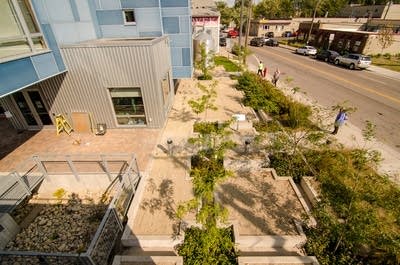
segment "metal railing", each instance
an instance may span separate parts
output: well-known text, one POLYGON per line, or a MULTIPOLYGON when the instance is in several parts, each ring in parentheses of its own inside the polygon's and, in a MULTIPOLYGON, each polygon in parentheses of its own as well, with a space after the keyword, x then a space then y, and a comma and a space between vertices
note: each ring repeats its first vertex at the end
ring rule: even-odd
POLYGON ((29 251, 0 251, 0 265, 17 264, 52 264, 106 265, 115 243, 123 230, 123 223, 129 207, 141 178, 135 155, 123 155, 94 155, 66 156, 64 160, 59 156, 33 157, 34 164, 31 167, 40 170, 43 177, 60 173, 64 175, 68 173, 65 169, 69 168, 69 174, 75 175, 78 182, 83 178, 85 174, 107 174, 110 179, 110 186, 106 193, 110 198, 110 202, 97 230, 85 253, 49 253, 29 251), (84 170, 83 164, 90 165, 88 170, 84 170), (67 167, 56 166, 55 164, 67 166, 67 167))

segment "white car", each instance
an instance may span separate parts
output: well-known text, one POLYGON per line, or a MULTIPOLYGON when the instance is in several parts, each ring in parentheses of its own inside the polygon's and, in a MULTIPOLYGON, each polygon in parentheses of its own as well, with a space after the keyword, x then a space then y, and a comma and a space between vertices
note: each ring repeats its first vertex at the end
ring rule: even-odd
POLYGON ((296 53, 304 55, 316 55, 317 53, 317 49, 315 47, 311 46, 304 46, 296 49, 296 53))
POLYGON ((336 57, 334 61, 335 65, 343 65, 348 66, 351 70, 358 69, 364 69, 368 68, 371 64, 371 58, 368 56, 360 54, 347 54, 345 55, 336 57))

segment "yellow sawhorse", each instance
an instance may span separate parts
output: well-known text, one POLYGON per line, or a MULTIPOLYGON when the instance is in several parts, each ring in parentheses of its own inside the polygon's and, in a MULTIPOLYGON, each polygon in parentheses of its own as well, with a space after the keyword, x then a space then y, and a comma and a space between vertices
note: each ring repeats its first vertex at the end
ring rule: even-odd
POLYGON ((72 126, 70 124, 62 114, 59 114, 55 116, 57 132, 57 136, 58 135, 63 131, 64 131, 69 135, 73 130, 72 126))

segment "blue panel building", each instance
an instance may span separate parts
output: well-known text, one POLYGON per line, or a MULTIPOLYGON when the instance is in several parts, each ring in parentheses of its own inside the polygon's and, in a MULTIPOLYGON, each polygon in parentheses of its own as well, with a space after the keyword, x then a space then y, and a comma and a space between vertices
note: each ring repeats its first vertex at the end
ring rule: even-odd
MULTIPOLYGON (((39 129, 45 126, 54 126, 54 114, 60 113, 87 112, 94 116, 94 121, 107 123, 110 128, 146 126, 151 127, 162 127, 173 98, 169 93, 178 79, 191 77, 193 70, 193 58, 191 30, 191 9, 189 0, 32 0, 28 1, 0 1, 0 106, 11 114, 10 122, 18 129, 39 129), (118 63, 115 58, 123 58, 125 53, 129 53, 132 60, 153 70, 149 76, 132 79, 121 85, 117 80, 112 80, 112 75, 118 77, 118 73, 109 73, 110 77, 103 77, 107 82, 97 79, 96 90, 85 80, 80 80, 88 71, 93 77, 97 74, 93 68, 85 69, 81 67, 82 63, 99 61, 98 57, 107 54, 106 58, 101 58, 102 62, 118 63), (118 102, 126 101, 133 102, 133 98, 143 106, 142 114, 133 113, 120 118, 118 102), (73 90, 80 92, 79 89, 94 93, 82 99, 81 105, 76 105, 65 91, 73 90), (92 100, 97 100, 97 104, 112 104, 109 109, 110 115, 101 114, 90 108, 93 104, 92 100), (156 59, 159 53, 165 54, 166 67, 158 70, 156 59), (115 87, 118 82, 118 94, 115 87), (167 54, 161 51, 168 49, 167 54), (155 110, 158 106, 162 111, 155 110), (150 93, 151 89, 157 90, 150 93)), ((104 69, 98 68, 98 72, 107 73, 104 69)), ((138 71, 134 66, 130 71, 138 71)), ((114 69, 122 69, 122 65, 114 69)), ((132 107, 137 110, 137 106, 132 107)))

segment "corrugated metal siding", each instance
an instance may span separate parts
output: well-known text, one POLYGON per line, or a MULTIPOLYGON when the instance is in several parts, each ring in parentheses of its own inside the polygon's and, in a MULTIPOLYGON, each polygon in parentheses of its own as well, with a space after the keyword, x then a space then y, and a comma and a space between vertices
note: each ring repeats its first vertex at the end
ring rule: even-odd
POLYGON ((0 103, 6 111, 10 111, 10 112, 12 115, 13 116, 9 119, 12 124, 14 128, 23 130, 27 128, 26 124, 23 122, 24 120, 23 116, 21 115, 19 110, 18 110, 16 105, 12 102, 11 96, 12 95, 1 98, 0 99, 0 103))
POLYGON ((134 46, 121 44, 113 46, 100 44, 65 47, 61 49, 67 66, 69 70, 66 75, 56 77, 41 84, 43 91, 50 103, 52 113, 63 113, 69 116, 71 112, 90 112, 95 123, 106 123, 109 128, 118 128, 108 89, 114 87, 141 87, 145 108, 148 127, 160 127, 164 124, 166 115, 163 106, 161 79, 166 73, 171 71, 169 48, 164 37, 155 41, 153 45, 143 44, 134 46))

